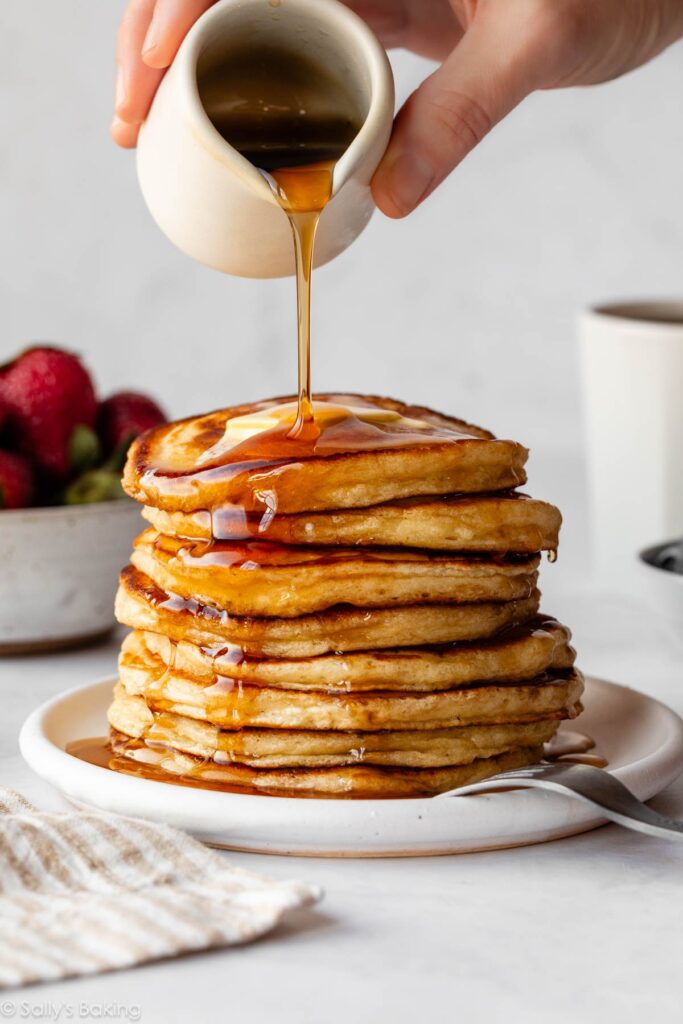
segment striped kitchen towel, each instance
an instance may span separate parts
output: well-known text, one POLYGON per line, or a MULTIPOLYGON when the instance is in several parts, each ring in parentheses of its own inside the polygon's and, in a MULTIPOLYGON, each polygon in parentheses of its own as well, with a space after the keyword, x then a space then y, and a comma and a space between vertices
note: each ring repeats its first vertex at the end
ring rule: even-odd
POLYGON ((199 950, 247 942, 272 929, 286 910, 310 905, 320 897, 319 889, 290 881, 279 882, 231 866, 226 859, 177 830, 135 819, 97 813, 42 813, 14 792, 0 789, 0 989, 116 969, 199 950))

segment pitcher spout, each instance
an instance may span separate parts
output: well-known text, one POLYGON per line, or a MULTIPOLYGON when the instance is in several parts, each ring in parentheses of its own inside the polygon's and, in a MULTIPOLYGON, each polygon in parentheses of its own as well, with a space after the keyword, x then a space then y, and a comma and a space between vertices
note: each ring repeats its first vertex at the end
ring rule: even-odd
POLYGON ((321 69, 342 84, 358 112, 359 129, 333 167, 332 196, 319 226, 316 263, 325 263, 346 248, 362 231, 374 210, 369 184, 389 141, 393 118, 394 91, 391 70, 385 52, 365 22, 337 0, 282 0, 276 7, 264 0, 221 0, 200 18, 185 40, 161 84, 138 142, 138 174, 143 195, 154 219, 174 244, 198 261, 230 274, 262 278, 288 275, 294 272, 290 227, 263 172, 269 152, 250 150, 249 139, 242 134, 238 109, 225 107, 225 100, 212 87, 212 77, 233 64, 236 74, 246 52, 253 62, 244 64, 246 75, 253 66, 254 54, 272 60, 272 54, 286 54, 290 63, 318 62, 321 69), (225 129, 225 117, 229 115, 230 132, 225 129))

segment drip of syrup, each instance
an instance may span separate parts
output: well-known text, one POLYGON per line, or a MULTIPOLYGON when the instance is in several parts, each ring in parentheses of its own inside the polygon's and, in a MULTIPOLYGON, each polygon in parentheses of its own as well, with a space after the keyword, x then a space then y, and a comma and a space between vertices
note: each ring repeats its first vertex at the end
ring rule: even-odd
MULTIPOLYGON (((290 791, 284 789, 270 790, 260 785, 250 785, 249 779, 256 781, 258 769, 247 769, 243 766, 244 783, 239 785, 230 783, 220 778, 221 762, 198 759, 196 765, 184 775, 163 768, 166 758, 163 751, 145 747, 144 742, 129 739, 118 734, 113 734, 111 739, 104 737, 89 738, 68 744, 66 752, 89 764, 122 774, 170 785, 256 796, 275 796, 280 798, 343 799, 357 799, 350 794, 346 796, 338 794, 326 797, 324 793, 310 792, 294 789, 290 791)), ((395 797, 393 793, 386 793, 386 798, 395 797)), ((357 760, 363 759, 356 755, 357 760)))

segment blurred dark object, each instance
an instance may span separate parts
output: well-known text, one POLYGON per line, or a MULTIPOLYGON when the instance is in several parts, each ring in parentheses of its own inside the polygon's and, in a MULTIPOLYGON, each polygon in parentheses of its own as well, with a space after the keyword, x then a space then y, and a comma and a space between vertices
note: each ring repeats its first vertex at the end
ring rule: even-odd
POLYGON ((673 541, 648 549, 642 556, 643 560, 648 564, 660 569, 679 574, 683 574, 683 538, 678 540, 673 541))

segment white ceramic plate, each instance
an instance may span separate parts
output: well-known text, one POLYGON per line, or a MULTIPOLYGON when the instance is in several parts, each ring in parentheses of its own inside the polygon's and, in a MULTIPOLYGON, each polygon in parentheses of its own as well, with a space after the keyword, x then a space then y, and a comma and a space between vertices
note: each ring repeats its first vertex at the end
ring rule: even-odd
MULTIPOLYGON (((104 734, 113 681, 109 679, 64 693, 38 708, 25 722, 20 737, 21 752, 33 770, 73 800, 105 810, 164 822, 190 832, 208 843, 232 849, 281 854, 323 856, 416 856, 485 850, 531 844, 583 832, 603 823, 591 810, 568 797, 543 791, 520 790, 449 799, 338 800, 254 796, 181 787, 120 774, 81 761, 65 752, 67 742, 104 734)), ((683 721, 667 707, 637 691, 595 679, 588 679, 580 729, 595 739, 599 752, 609 760, 610 770, 643 800, 661 791, 683 771, 683 721)))

